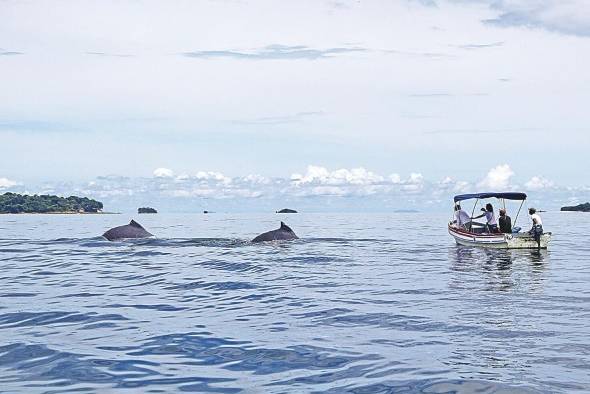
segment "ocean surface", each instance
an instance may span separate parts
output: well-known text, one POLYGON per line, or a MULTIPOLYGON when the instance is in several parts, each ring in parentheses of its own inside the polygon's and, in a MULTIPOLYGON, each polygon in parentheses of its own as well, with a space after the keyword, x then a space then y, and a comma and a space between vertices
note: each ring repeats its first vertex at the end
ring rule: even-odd
POLYGON ((311 392, 324 393, 509 393, 588 393, 590 384, 590 214, 550 212, 543 214, 545 230, 555 233, 548 252, 491 250, 456 246, 445 230, 449 215, 427 214, 343 214, 41 215, 0 215, 0 393, 168 393, 172 392, 271 393, 311 392), (128 223, 134 217, 158 238, 131 242, 108 242, 99 236, 111 227, 128 223), (294 242, 252 244, 248 241, 258 234, 278 227, 281 218, 302 238, 294 242))

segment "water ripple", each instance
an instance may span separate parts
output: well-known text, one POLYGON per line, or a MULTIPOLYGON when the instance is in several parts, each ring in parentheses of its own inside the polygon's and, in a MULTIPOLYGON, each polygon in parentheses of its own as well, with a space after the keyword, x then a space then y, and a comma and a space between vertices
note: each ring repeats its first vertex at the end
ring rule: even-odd
POLYGON ((117 215, 19 215, 2 221, 0 240, 0 391, 8 393, 129 392, 408 393, 589 393, 590 337, 590 248, 584 238, 588 224, 582 216, 545 213, 543 219, 555 234, 549 251, 488 250, 455 246, 445 230, 448 215, 424 214, 300 214, 289 217, 289 223, 302 238, 294 242, 253 244, 249 241, 264 228, 276 228, 276 215, 152 215, 141 220, 158 238, 110 242, 99 236, 123 218, 117 215))

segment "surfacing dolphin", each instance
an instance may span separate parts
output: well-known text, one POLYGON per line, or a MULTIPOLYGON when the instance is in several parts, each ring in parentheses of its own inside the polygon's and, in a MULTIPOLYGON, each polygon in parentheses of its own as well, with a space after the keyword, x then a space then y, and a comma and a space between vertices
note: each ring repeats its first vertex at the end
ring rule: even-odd
POLYGON ((147 231, 138 223, 132 220, 128 225, 119 226, 111 229, 104 233, 103 237, 110 241, 133 238, 146 238, 154 235, 147 231))
POLYGON ((298 239, 297 235, 293 231, 292 229, 281 221, 281 225, 279 229, 266 232, 257 236, 257 237, 252 240, 252 242, 259 242, 279 240, 289 240, 298 239))

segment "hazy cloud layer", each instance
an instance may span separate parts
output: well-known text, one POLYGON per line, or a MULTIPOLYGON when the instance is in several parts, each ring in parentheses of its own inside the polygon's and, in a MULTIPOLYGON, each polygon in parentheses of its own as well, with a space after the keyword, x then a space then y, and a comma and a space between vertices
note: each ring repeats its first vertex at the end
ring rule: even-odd
POLYGON ((539 0, 535 1, 525 0, 501 0, 499 1, 490 1, 492 9, 498 10, 500 13, 497 17, 485 20, 484 22, 491 25, 502 27, 519 27, 540 28, 566 34, 590 37, 590 8, 587 0, 539 0))
POLYGON ((307 112, 299 112, 291 115, 273 116, 262 117, 251 119, 236 120, 233 122, 237 124, 248 125, 274 125, 295 123, 299 123, 304 121, 310 118, 320 116, 325 114, 321 111, 309 111, 307 112))
POLYGON ((303 45, 293 46, 275 44, 260 48, 242 51, 234 50, 212 50, 185 52, 182 54, 187 57, 207 59, 218 58, 225 58, 251 60, 314 60, 334 57, 338 55, 348 54, 358 52, 366 52, 367 48, 355 47, 337 47, 322 49, 311 48, 303 45))
MULTIPOLYGON (((470 6, 488 5, 490 9, 499 15, 481 21, 485 24, 500 27, 514 27, 537 28, 564 34, 580 36, 590 36, 590 8, 586 0, 461 0, 408 0, 429 7, 438 7, 449 3, 470 6)), ((466 45, 463 49, 478 49, 496 45, 475 45, 466 45)))
POLYGON ((5 51, 1 49, 0 50, 0 56, 11 56, 20 55, 24 54, 22 52, 12 51, 5 51))
POLYGON ((131 57, 134 55, 126 54, 117 54, 101 52, 100 52, 89 51, 85 53, 88 55, 98 56, 113 57, 120 57, 124 58, 127 57, 131 57))
POLYGON ((472 44, 457 45, 456 47, 462 49, 470 50, 483 49, 498 47, 504 45, 504 42, 496 42, 492 43, 472 44))
POLYGON ((383 52, 387 54, 407 56, 408 57, 414 57, 434 60, 441 59, 449 59, 456 58, 456 56, 448 53, 440 52, 430 52, 426 51, 420 52, 414 51, 392 50, 384 50, 383 52))

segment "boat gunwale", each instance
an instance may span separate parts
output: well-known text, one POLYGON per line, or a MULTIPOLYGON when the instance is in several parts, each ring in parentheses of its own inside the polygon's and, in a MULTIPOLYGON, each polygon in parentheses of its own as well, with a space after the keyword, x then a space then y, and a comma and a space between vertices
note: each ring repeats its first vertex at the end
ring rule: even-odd
POLYGON ((493 233, 483 234, 473 233, 461 228, 454 227, 449 224, 448 227, 449 231, 452 231, 462 235, 476 237, 492 238, 505 239, 505 233, 493 233))

